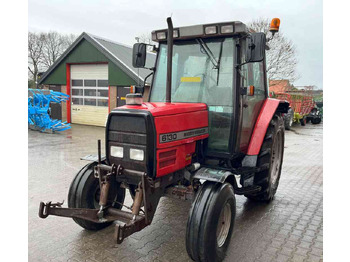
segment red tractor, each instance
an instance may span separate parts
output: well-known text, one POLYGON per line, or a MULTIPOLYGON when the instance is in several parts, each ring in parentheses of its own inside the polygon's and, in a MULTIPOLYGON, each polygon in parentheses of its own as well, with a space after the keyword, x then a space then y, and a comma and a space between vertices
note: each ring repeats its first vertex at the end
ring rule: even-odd
MULTIPOLYGON (((62 203, 40 202, 39 215, 43 219, 50 215, 70 217, 83 228, 90 230, 99 230, 115 223, 115 240, 120 243, 127 237, 151 224, 160 198, 167 194, 180 198, 193 200, 187 223, 186 246, 189 256, 196 261, 220 261, 224 258, 233 230, 235 215, 235 194, 244 195, 251 200, 264 201, 272 200, 277 190, 281 173, 284 148, 284 126, 281 114, 288 112, 289 102, 269 98, 268 94, 265 56, 266 34, 251 32, 243 22, 229 22, 173 28, 172 21, 168 18, 168 29, 152 31, 152 39, 160 44, 155 49, 158 53, 151 87, 148 102, 142 102, 143 86, 136 87, 137 93, 127 95, 126 105, 110 111, 106 127, 106 157, 102 159, 100 141, 98 145, 98 158, 80 170, 71 184, 68 197, 68 208, 62 207, 62 203), (134 201, 129 212, 123 210, 126 188, 130 193, 134 201)), ((137 43, 133 49, 133 66, 139 68, 145 67, 147 44, 137 43)), ((279 19, 273 19, 271 26, 272 33, 278 31, 279 19)))

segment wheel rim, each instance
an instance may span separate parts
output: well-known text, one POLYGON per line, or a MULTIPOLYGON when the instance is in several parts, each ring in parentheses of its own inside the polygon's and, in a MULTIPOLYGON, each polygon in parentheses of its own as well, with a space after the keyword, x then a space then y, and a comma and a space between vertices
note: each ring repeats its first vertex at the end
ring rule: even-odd
POLYGON ((293 123, 293 116, 290 116, 289 125, 291 127, 293 123))
POLYGON ((281 163, 282 149, 281 145, 282 141, 282 133, 280 132, 278 132, 275 138, 275 139, 271 154, 272 155, 271 166, 271 183, 274 187, 278 179, 280 171, 281 163))
POLYGON ((226 240, 230 229, 231 223, 231 217, 232 213, 231 209, 231 205, 227 202, 224 207, 221 211, 218 223, 217 230, 217 234, 216 232, 217 238, 217 243, 219 247, 223 246, 226 240))

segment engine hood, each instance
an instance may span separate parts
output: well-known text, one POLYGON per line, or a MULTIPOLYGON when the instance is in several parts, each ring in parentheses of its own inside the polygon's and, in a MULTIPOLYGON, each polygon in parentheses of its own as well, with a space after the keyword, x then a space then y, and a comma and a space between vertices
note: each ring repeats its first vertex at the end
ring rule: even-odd
POLYGON ((207 105, 203 103, 172 103, 156 102, 150 103, 152 102, 145 102, 140 105, 141 106, 135 105, 127 105, 120 107, 117 108, 120 109, 126 109, 145 110, 150 111, 150 112, 154 117, 171 115, 185 113, 195 112, 205 110, 207 110, 207 105))

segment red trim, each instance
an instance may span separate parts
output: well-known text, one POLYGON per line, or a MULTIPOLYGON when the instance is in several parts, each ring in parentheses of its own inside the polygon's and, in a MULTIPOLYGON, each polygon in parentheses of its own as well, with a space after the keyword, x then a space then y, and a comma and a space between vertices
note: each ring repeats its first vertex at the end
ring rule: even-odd
POLYGON ((70 73, 71 75, 70 68, 70 64, 67 63, 66 66, 66 89, 67 93, 69 96, 69 98, 67 102, 67 122, 70 123, 71 123, 71 94, 70 77, 70 73))
POLYGON ((247 153, 247 155, 258 155, 269 124, 280 102, 280 100, 275 99, 267 98, 264 103, 262 107, 259 115, 256 122, 250 141, 247 153))
POLYGON ((111 110, 110 107, 110 86, 108 86, 108 110, 109 114, 111 110))

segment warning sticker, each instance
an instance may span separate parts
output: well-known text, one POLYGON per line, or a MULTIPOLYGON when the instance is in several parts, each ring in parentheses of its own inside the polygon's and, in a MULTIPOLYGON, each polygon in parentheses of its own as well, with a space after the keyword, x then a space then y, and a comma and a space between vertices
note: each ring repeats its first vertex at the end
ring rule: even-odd
POLYGON ((181 82, 201 82, 201 77, 181 77, 181 82))

